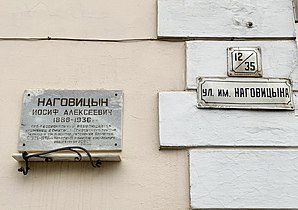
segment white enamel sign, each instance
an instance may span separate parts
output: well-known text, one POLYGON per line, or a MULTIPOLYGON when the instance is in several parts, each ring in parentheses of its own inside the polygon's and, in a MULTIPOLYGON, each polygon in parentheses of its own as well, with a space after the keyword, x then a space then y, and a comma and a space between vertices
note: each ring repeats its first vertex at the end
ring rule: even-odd
POLYGON ((257 79, 247 78, 217 78, 213 77, 207 78, 203 78, 199 77, 197 80, 198 82, 197 97, 198 101, 197 108, 232 108, 255 109, 280 109, 293 110, 294 108, 292 93, 292 86, 290 80, 286 79, 277 79, 261 78, 257 79))
POLYGON ((228 76, 237 76, 258 77, 262 77, 261 53, 261 49, 259 47, 251 48, 247 48, 235 47, 233 48, 229 48, 227 49, 228 57, 228 76))

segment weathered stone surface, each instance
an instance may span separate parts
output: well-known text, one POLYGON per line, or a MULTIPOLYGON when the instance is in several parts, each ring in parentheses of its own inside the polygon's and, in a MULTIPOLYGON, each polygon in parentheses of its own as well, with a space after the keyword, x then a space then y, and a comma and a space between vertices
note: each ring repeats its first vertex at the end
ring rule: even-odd
POLYGON ((191 205, 193 209, 245 209, 282 209, 286 208, 291 209, 297 208, 298 204, 298 196, 297 192, 298 186, 298 150, 204 150, 190 150, 190 169, 191 205))
POLYGON ((195 37, 204 38, 208 37, 219 38, 262 38, 266 37, 275 38, 284 38, 295 37, 294 21, 292 0, 269 0, 265 1, 253 0, 248 1, 228 0, 222 0, 218 1, 210 0, 158 0, 158 37, 195 37))
MULTIPOLYGON (((159 94, 159 121, 160 147, 184 147, 207 146, 298 146, 297 135, 298 137, 298 118, 294 111, 266 111, 211 109, 198 109, 196 106, 197 100, 195 91, 190 92, 163 92, 159 94)), ((297 94, 294 94, 296 102, 297 100, 297 94)))
POLYGON ((203 77, 210 76, 220 76, 227 77, 227 48, 232 47, 261 47, 261 52, 263 73, 263 77, 288 78, 293 80, 293 88, 298 90, 298 84, 297 45, 295 41, 291 41, 191 41, 187 42, 186 58, 187 68, 187 89, 196 89, 196 77, 199 76, 203 77))

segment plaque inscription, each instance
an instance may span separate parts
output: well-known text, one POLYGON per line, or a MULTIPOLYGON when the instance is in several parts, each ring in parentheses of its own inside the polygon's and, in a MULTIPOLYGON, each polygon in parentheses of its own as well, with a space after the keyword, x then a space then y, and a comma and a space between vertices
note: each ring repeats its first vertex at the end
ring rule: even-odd
POLYGON ((67 146, 81 146, 89 150, 121 150, 122 146, 122 120, 123 92, 119 90, 40 90, 27 90, 24 92, 22 113, 20 131, 20 138, 18 148, 19 151, 41 151, 54 149, 67 146))

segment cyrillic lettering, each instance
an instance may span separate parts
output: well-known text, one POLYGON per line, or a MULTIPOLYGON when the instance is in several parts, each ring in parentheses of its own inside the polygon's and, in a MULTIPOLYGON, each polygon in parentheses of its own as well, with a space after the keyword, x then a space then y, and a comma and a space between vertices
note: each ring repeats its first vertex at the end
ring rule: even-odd
POLYGON ((70 106, 75 106, 75 98, 70 98, 68 99, 69 105, 70 106))
POLYGON ((260 97, 260 88, 256 88, 256 97, 260 97))
POLYGON ((267 97, 270 98, 272 98, 271 89, 270 88, 266 88, 267 97))
POLYGON ((68 101, 67 98, 62 98, 60 101, 60 105, 63 106, 67 106, 68 105, 68 101))
POLYGON ((76 97, 75 106, 82 106, 83 100, 82 98, 79 99, 77 98, 76 97))
POLYGON ((280 91, 280 97, 285 97, 285 88, 281 88, 280 91))
POLYGON ((251 97, 255 97, 255 89, 254 88, 250 88, 250 93, 251 97))
POLYGON ((87 102, 86 104, 86 99, 84 98, 83 102, 83 106, 86 106, 91 107, 90 103, 90 99, 89 97, 87 102))
POLYGON ((276 97, 277 95, 276 91, 274 91, 274 88, 270 88, 272 89, 272 97, 276 97))
POLYGON ((100 99, 99 101, 95 101, 92 97, 91 102, 91 106, 98 106, 100 102, 100 99))
POLYGON ((45 106, 53 106, 53 104, 51 98, 49 98, 46 103, 45 106))
POLYGON ((235 97, 239 97, 239 91, 240 93, 239 88, 234 88, 235 96, 235 97))
POLYGON ((289 94, 289 89, 287 87, 285 90, 285 95, 288 99, 290 97, 289 94))
POLYGON ((56 101, 60 101, 60 98, 54 98, 53 102, 53 106, 56 106, 56 101))
POLYGON ((202 89, 203 96, 207 96, 207 89, 202 89))
POLYGON ((38 101, 37 105, 40 106, 41 103, 43 105, 41 106, 45 106, 45 98, 42 99, 42 101, 39 97, 38 99, 37 103, 38 101))
POLYGON ((266 97, 266 89, 265 88, 261 88, 261 97, 266 97))
POLYGON ((213 96, 211 87, 209 90, 208 88, 208 96, 213 96))
POLYGON ((108 106, 108 99, 107 97, 104 101, 104 99, 100 99, 100 106, 104 106, 105 103, 105 106, 108 106))

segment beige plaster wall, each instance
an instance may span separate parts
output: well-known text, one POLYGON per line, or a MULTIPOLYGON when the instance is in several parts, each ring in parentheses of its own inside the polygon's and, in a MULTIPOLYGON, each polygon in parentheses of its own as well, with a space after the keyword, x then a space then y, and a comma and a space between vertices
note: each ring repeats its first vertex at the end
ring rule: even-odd
POLYGON ((156 4, 157 0, 75 0, 23 0, 19 1, 15 0, 0 0, 0 17, 1 37, 43 37, 47 36, 56 37, 108 39, 139 38, 156 38, 157 7, 156 4))
POLYGON ((11 210, 20 209, 41 210, 63 209, 79 210, 83 209, 124 210, 138 209, 147 210, 180 210, 189 209, 188 153, 182 150, 159 150, 158 125, 158 92, 184 90, 185 84, 185 47, 183 42, 148 41, 140 40, 112 43, 103 41, 91 42, 67 41, 8 41, 1 38, 55 37, 104 40, 135 39, 156 39, 156 0, 80 0, 76 1, 70 0, 42 0, 12 1, 0 0, 0 139, 1 146, 0 161, 0 209, 11 210), (33 163, 27 177, 17 172, 19 165, 11 156, 17 149, 23 91, 30 88, 67 89, 122 89, 124 93, 124 117, 122 163, 104 163, 101 169, 94 169, 87 163, 33 163))
MULTIPOLYGON (((10 210, 21 209, 101 209, 105 210, 132 209, 189 209, 188 159, 186 151, 159 151, 158 124, 158 92, 168 90, 183 90, 185 65, 184 43, 174 43, 158 41, 130 41, 116 43, 100 42, 55 41, 9 41, 0 39, 0 140, 1 144, 0 163, 0 209, 10 210), (23 91, 29 88, 68 89, 122 89, 124 93, 124 117, 122 163, 104 163, 101 169, 94 169, 87 163, 33 163, 27 177, 17 172, 19 165, 11 156, 17 149, 23 91)), ((10 1, 0 0, 0 38, 54 37, 104 40, 127 39, 151 39, 156 37, 156 0, 116 0, 108 1, 100 0, 76 1, 68 0, 50 1, 46 0, 10 1)))

